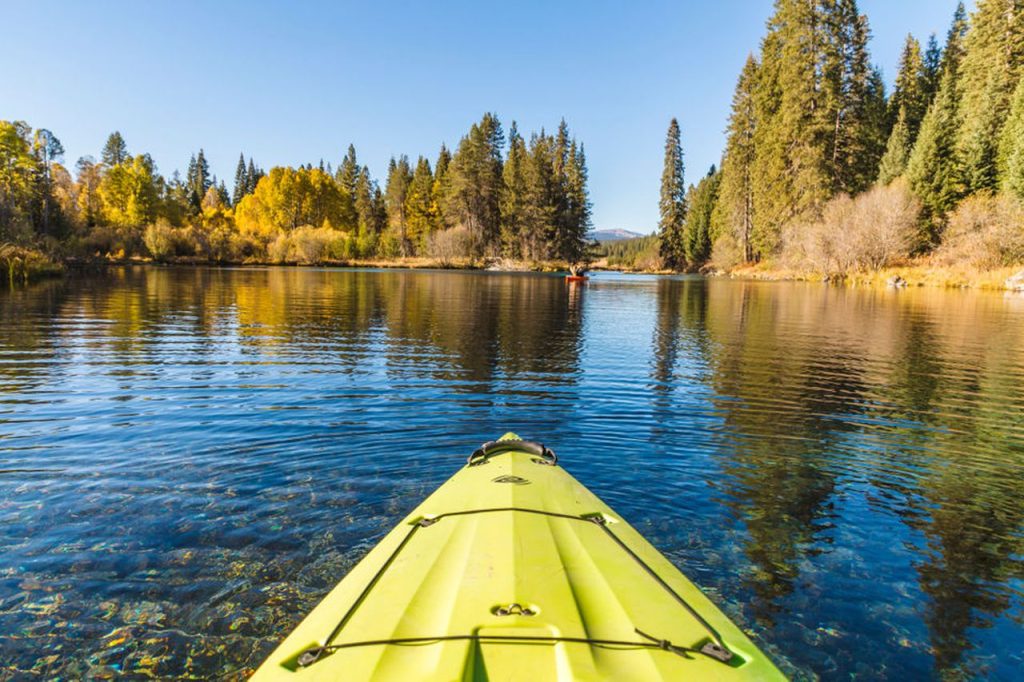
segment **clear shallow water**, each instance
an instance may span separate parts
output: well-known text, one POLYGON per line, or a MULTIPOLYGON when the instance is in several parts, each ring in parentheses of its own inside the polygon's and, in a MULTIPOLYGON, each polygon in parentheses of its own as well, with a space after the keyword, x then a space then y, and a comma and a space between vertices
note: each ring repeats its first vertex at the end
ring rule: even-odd
POLYGON ((600 275, 583 287, 541 275, 276 269, 226 270, 136 268, 0 293, 0 677, 243 677, 394 523, 454 471, 477 444, 511 429, 554 447, 568 469, 642 531, 752 635, 788 673, 801 679, 1020 678, 1024 654, 1024 297, 928 290, 862 291, 821 286, 600 275))

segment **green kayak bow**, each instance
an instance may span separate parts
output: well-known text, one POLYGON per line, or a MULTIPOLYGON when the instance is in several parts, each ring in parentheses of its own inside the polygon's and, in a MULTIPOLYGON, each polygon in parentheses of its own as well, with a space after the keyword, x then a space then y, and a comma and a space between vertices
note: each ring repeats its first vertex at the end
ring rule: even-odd
POLYGON ((463 468, 415 509, 366 556, 288 636, 257 671, 254 680, 433 680, 456 681, 514 680, 751 680, 784 679, 774 665, 710 600, 620 516, 565 471, 549 449, 509 434, 476 450, 463 468))

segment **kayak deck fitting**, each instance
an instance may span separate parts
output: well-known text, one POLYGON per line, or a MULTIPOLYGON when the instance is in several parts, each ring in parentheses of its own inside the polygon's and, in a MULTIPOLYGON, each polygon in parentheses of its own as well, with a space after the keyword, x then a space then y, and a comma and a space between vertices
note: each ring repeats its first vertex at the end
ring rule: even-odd
POLYGON ((421 504, 364 557, 279 646, 256 672, 253 680, 435 680, 473 682, 489 680, 756 680, 784 678, 768 658, 706 597, 634 529, 561 467, 551 450, 508 434, 472 453, 466 465, 421 504))

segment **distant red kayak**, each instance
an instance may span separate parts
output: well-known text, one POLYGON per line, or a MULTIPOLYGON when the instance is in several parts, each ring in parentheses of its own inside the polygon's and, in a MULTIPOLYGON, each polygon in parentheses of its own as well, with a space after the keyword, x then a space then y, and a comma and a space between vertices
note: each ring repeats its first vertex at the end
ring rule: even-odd
POLYGON ((566 281, 573 282, 581 282, 585 281, 589 279, 586 275, 566 275, 565 277, 566 281))

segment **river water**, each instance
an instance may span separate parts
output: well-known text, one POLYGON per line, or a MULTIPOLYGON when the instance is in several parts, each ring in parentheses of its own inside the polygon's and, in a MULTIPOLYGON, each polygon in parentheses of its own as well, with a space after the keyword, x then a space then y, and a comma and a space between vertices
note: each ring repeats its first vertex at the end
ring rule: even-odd
POLYGON ((476 445, 510 430, 553 447, 567 469, 630 521, 726 611, 793 677, 805 679, 1019 678, 1024 660, 1024 296, 937 290, 861 290, 820 285, 599 274, 582 286, 548 275, 345 270, 132 268, 0 292, 0 677, 244 677, 382 535, 457 468, 476 445))

